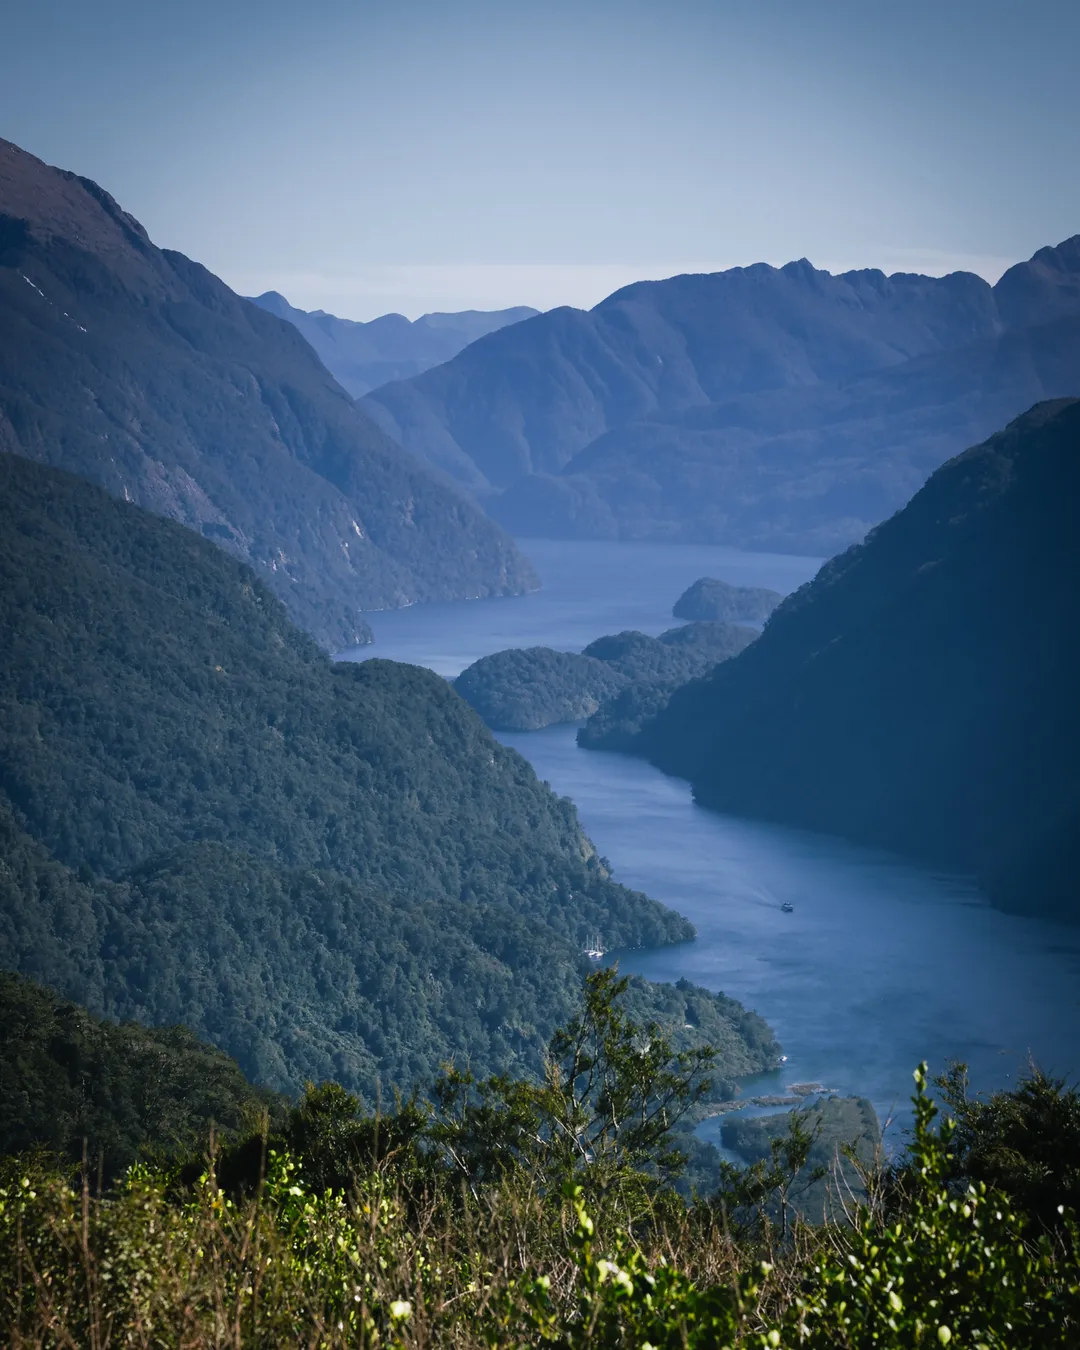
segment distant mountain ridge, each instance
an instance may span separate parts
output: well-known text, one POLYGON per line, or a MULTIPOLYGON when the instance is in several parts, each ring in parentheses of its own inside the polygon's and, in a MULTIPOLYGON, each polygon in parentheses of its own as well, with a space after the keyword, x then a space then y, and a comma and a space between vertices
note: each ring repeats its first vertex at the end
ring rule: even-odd
POLYGON ((268 291, 252 299, 258 306, 293 324, 314 349, 328 370, 349 394, 357 399, 385 383, 409 378, 446 361, 469 344, 488 333, 539 314, 537 310, 524 306, 495 311, 432 312, 411 321, 399 313, 389 313, 366 322, 347 320, 321 310, 307 311, 294 307, 277 291, 268 291))
MULTIPOLYGON (((938 470, 906 507, 778 606, 758 641, 703 679, 685 684, 638 733, 633 747, 668 772, 691 779, 697 800, 716 809, 806 826, 976 872, 993 897, 1009 907, 1080 921, 1080 636, 1080 534, 1075 525, 1080 496, 1080 399, 1040 405, 938 470)), ((605 738, 603 707, 586 728, 583 743, 627 750, 627 741, 605 738)))
POLYGON ((903 504, 935 467, 1039 400, 1080 393, 1080 235, 1011 268, 994 287, 968 272, 938 278, 864 270, 835 276, 801 260, 777 269, 764 264, 625 287, 587 312, 561 308, 483 338, 441 367, 373 392, 362 402, 391 435, 456 479, 515 534, 549 537, 660 539, 827 553, 846 546, 903 504))
POLYGON ((186 524, 250 563, 282 598, 296 621, 327 647, 342 647, 371 638, 361 612, 428 600, 522 593, 538 583, 501 528, 390 441, 336 384, 292 326, 237 296, 208 271, 180 254, 156 249, 141 226, 96 183, 48 166, 5 140, 0 143, 0 449, 80 473, 115 494, 186 524))

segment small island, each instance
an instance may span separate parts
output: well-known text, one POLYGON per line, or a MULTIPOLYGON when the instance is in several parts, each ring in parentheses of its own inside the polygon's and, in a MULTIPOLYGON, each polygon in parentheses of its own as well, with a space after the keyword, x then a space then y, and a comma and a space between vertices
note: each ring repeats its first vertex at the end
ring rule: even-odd
POLYGON ((655 637, 631 630, 597 639, 579 655, 543 647, 505 650, 479 659, 457 677, 454 687, 493 730, 535 730, 558 723, 581 721, 594 715, 601 707, 626 695, 634 695, 633 705, 636 711, 642 698, 651 712, 657 710, 671 689, 737 654, 758 636, 753 629, 722 623, 687 623, 655 637))
POLYGON ((612 666, 591 656, 557 651, 546 647, 504 650, 479 659, 454 680, 456 690, 475 710, 489 727, 495 730, 536 730, 557 723, 579 721, 592 715, 606 699, 620 692, 628 679, 612 666))
POLYGON ((704 577, 694 582, 677 601, 672 609, 674 617, 687 620, 735 623, 744 622, 755 623, 764 622, 784 597, 771 589, 734 586, 719 579, 704 577))
POLYGON ((584 649, 584 655, 606 662, 632 681, 648 680, 680 683, 697 677, 721 662, 739 653, 759 635, 754 629, 718 622, 696 622, 673 628, 655 638, 633 630, 599 638, 584 649))

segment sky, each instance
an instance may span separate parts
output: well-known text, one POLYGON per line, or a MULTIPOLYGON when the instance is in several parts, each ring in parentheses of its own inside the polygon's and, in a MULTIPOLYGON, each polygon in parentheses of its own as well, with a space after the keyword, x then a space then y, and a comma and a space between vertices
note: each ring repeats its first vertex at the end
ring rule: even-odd
POLYGON ((242 294, 277 289, 295 304, 365 320, 383 312, 591 304, 631 280, 802 257, 833 271, 876 265, 888 272, 973 270, 993 281, 1010 263, 1080 231, 1080 2, 1065 0, 542 0, 213 0, 36 0, 7 10, 0 54, 0 135, 48 161, 97 180, 146 226, 155 242, 196 257, 242 294))

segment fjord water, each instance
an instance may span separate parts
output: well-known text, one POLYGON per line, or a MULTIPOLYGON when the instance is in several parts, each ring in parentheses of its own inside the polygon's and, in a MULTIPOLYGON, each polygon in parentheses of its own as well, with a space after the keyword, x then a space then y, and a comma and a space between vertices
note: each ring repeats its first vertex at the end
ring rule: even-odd
MULTIPOLYGON (((645 891, 687 916, 698 929, 697 941, 674 948, 617 953, 621 968, 661 980, 687 979, 730 994, 763 1015, 776 1030, 789 1060, 751 1090, 769 1093, 806 1080, 869 1097, 883 1119, 906 1120, 912 1068, 924 1057, 936 1071, 953 1058, 968 1061, 976 1088, 1006 1086, 1033 1059, 1046 1069, 1074 1079, 1080 1072, 1080 930, 996 912, 971 882, 829 837, 706 811, 694 804, 688 785, 632 758, 578 749, 573 726, 500 736, 532 762, 540 778, 576 803, 584 827, 623 883, 645 891)), ((423 664, 450 676, 481 655, 510 646, 543 645, 574 651, 603 634, 630 627, 655 634, 674 624, 670 608, 683 589, 701 575, 788 592, 812 576, 819 560, 697 546, 522 541, 545 585, 539 593, 521 598, 438 605, 370 615, 377 643, 346 654, 351 660, 379 656, 423 664)))
POLYGON ((542 582, 540 591, 521 597, 435 604, 364 614, 374 632, 375 646, 356 648, 342 655, 357 661, 379 656, 423 665, 452 677, 481 656, 512 647, 543 646, 578 651, 599 636, 632 628, 655 635, 680 624, 670 614, 675 600, 695 580, 704 575, 717 576, 733 584, 766 587, 786 594, 813 577, 822 560, 778 554, 755 554, 713 546, 517 540, 520 549, 529 558, 542 582))

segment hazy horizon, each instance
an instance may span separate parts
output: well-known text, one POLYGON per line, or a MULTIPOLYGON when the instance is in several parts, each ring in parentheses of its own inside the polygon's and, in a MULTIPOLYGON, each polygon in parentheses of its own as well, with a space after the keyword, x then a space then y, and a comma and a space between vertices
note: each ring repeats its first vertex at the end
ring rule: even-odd
POLYGON ((330 0, 300 10, 279 0, 193 1, 183 11, 108 0, 89 9, 70 0, 44 0, 10 15, 0 65, 0 132, 43 159, 98 181, 144 223, 155 241, 198 259, 243 294, 277 289, 295 305, 365 320, 382 314, 569 304, 587 308, 629 281, 804 257, 832 272, 873 265, 887 272, 972 270, 992 281, 1009 265, 1080 230, 1080 178, 1074 173, 1080 94, 1070 66, 1080 32, 1080 8, 1057 0, 860 5, 844 0, 808 7, 772 2, 597 0, 590 5, 410 0, 391 6, 330 0))
MULTIPOLYGON (((788 258, 751 257, 717 265, 691 264, 659 267, 624 265, 565 265, 417 266, 359 269, 337 290, 327 289, 327 279, 308 273, 288 274, 255 291, 230 283, 239 293, 254 296, 275 290, 296 308, 364 322, 396 312, 414 321, 426 314, 442 312, 497 311, 525 305, 541 311, 567 305, 587 311, 620 288, 639 281, 660 281, 679 275, 717 272, 762 262, 778 268, 805 255, 788 258), (429 306, 421 297, 433 300, 429 306)), ((833 264, 808 259, 816 268, 836 274, 864 268, 876 268, 888 274, 910 272, 940 277, 956 270, 975 273, 993 285, 1009 267, 1029 256, 946 255, 927 250, 883 250, 881 256, 833 264)), ((1055 245, 1062 240, 1046 240, 1055 245)))

